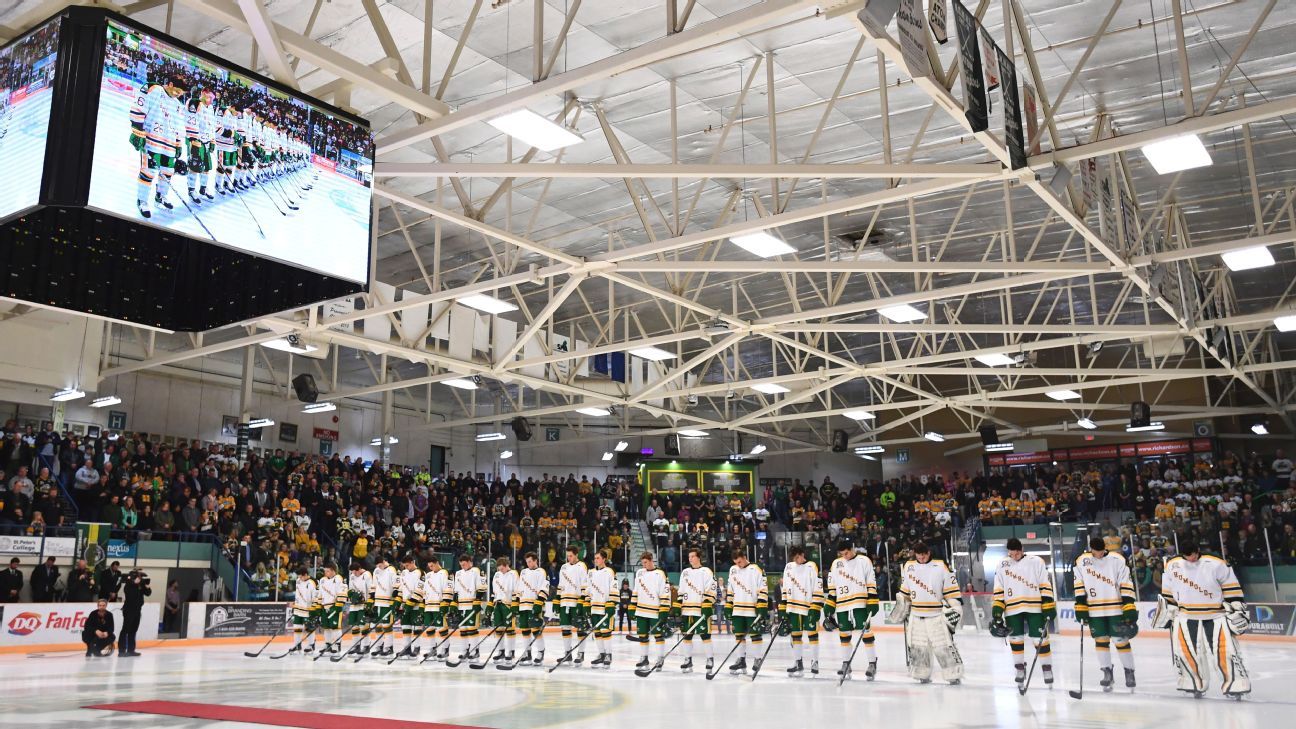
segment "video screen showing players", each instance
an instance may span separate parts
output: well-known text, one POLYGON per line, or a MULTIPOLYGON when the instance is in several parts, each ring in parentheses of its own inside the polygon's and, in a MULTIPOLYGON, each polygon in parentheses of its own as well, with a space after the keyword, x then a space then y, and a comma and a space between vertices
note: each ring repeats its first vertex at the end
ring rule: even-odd
POLYGON ((0 220, 38 204, 50 117, 59 23, 56 19, 0 49, 0 172, 0 220))
POLYGON ((364 282, 368 275, 373 143, 370 131, 259 81, 125 25, 109 21, 88 205, 122 216, 346 280, 364 282))

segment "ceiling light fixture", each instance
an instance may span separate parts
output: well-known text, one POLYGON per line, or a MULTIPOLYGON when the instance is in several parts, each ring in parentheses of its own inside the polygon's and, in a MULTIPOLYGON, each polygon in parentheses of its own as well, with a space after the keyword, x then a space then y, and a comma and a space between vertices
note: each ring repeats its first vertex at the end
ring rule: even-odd
POLYGON ((499 457, 502 460, 510 458, 515 454, 510 450, 505 450, 500 452, 499 457))
POLYGON ((517 310, 518 306, 486 294, 473 294, 456 299, 459 304, 490 314, 500 314, 517 310))
POLYGON ((1126 432, 1135 432, 1158 431, 1164 430, 1165 427, 1163 423, 1159 421, 1153 421, 1146 425, 1138 426, 1134 426, 1130 425, 1126 426, 1126 432))
POLYGON ((64 402, 79 399, 85 397, 85 392, 75 388, 70 388, 57 391, 48 399, 54 402, 64 402))
POLYGON ((843 416, 853 420, 857 420, 875 419, 875 414, 865 410, 860 410, 849 410, 842 413, 843 416))
POLYGON ((614 448, 614 451, 621 452, 625 451, 628 447, 628 442, 622 440, 617 443, 614 448))
POLYGON ((757 444, 751 448, 750 453, 752 455, 758 455, 766 451, 768 447, 763 444, 757 444))
MULTIPOLYGON (((371 440, 371 445, 375 446, 379 446, 382 444, 381 437, 376 437, 371 440)), ((399 443, 399 439, 394 436, 388 436, 388 444, 390 445, 399 443)))
POLYGON ((605 408, 591 406, 576 408, 576 412, 592 417, 604 417, 609 415, 609 411, 605 408))
POLYGON ((272 419, 266 418, 256 418, 246 423, 247 427, 251 429, 258 429, 268 427, 273 425, 276 423, 272 419))
POLYGON ((312 414, 335 411, 337 408, 336 404, 329 402, 318 402, 308 404, 303 407, 302 412, 305 413, 312 414))
POLYGON ((478 434, 474 437, 477 442, 483 442, 504 440, 507 438, 503 433, 497 432, 487 433, 478 434))
POLYGON ((1271 266, 1275 265, 1275 260, 1272 254, 1266 246, 1258 246, 1232 251, 1221 254, 1222 260, 1231 271, 1241 271, 1271 266))
POLYGON ((272 349, 291 353, 304 354, 316 351, 320 348, 315 345, 302 342, 298 335, 291 335, 287 337, 262 342, 262 346, 272 349))
POLYGON ((872 455, 864 454, 857 454, 860 458, 871 461, 875 461, 878 459, 872 455))
POLYGON ((1212 160, 1200 138, 1195 134, 1189 134, 1169 138, 1145 145, 1140 149, 1158 174, 1167 174, 1212 165, 1212 160))
POLYGON ((1269 433, 1266 424, 1262 423, 1258 423, 1251 426, 1252 432, 1258 435, 1268 435, 1269 433))
POLYGON ((118 397, 114 395, 95 398, 89 405, 89 407, 96 408, 100 408, 112 405, 120 404, 123 401, 118 397))
POLYGON ((1091 419, 1087 417, 1084 417, 1077 420, 1077 425, 1083 429, 1092 430, 1098 427, 1096 423, 1091 419))
POLYGON ((1281 332, 1290 332, 1296 330, 1296 315, 1287 315, 1274 318, 1274 323, 1277 329, 1281 332))
POLYGON ((992 444, 984 446, 984 450, 988 452, 1012 451, 1014 447, 1012 442, 1006 442, 1002 443, 992 444))
POLYGON ((770 383, 763 383, 761 384, 756 384, 751 386, 751 389, 764 394, 771 395, 786 393, 790 392, 790 389, 781 385, 770 383))
POLYGON ((1073 400, 1081 398, 1081 394, 1073 390, 1065 389, 1049 391, 1045 394, 1052 399, 1059 401, 1073 400))
POLYGON ((768 258, 779 255, 785 255, 795 253, 796 249, 767 231, 759 231, 752 233, 732 236, 728 239, 736 245, 759 257, 768 258))
POLYGON ((936 442, 944 442, 946 437, 942 434, 933 431, 924 433, 924 438, 931 441, 936 442))
POLYGON ((880 453, 885 451, 884 447, 879 445, 867 445, 865 446, 859 446, 854 449, 857 454, 870 453, 880 453))
POLYGON ((451 378, 453 379, 442 380, 441 384, 459 389, 468 390, 474 390, 478 389, 478 385, 470 379, 460 378, 451 378))
POLYGON ((1015 364, 1016 360, 1012 357, 1006 354, 1000 353, 993 353, 991 354, 980 355, 974 357, 977 361, 987 366, 995 367, 996 366, 1009 366, 1015 364))
POLYGON ((663 349, 653 346, 646 346, 628 350, 629 354, 645 359, 657 362, 675 359, 676 355, 663 349))
POLYGON ((877 310, 879 314, 894 322, 901 323, 906 323, 926 319, 927 315, 920 310, 910 305, 904 304, 899 305, 882 307, 877 310))
POLYGON ((710 434, 706 431, 689 429, 677 431, 679 436, 693 438, 701 438, 706 437, 710 434))
POLYGON ((579 133, 565 126, 552 121, 528 109, 521 109, 487 121, 494 128, 530 146, 548 152, 581 143, 585 140, 579 133))
POLYGON ((609 451, 610 452, 604 452, 602 456, 602 461, 611 461, 614 457, 614 453, 609 451))

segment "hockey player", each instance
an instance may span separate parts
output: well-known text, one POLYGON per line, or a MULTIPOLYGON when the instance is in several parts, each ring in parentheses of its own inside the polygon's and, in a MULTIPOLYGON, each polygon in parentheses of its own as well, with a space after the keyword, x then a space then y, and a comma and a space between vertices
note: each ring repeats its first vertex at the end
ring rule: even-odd
POLYGON ((375 636, 371 643, 374 657, 394 654, 394 638, 392 634, 395 618, 398 576, 396 571, 388 562, 385 554, 378 554, 373 574, 374 588, 373 593, 375 636))
POLYGON ((1046 621, 1056 618, 1056 604, 1046 565, 1040 557, 1025 554, 1020 539, 1009 538, 1006 545, 1008 556, 1000 562, 996 570, 994 584, 991 633, 997 637, 1008 636, 1016 672, 1015 681, 1020 684, 1026 682, 1026 666, 1024 650, 1026 636, 1037 639, 1036 648, 1046 686, 1053 683, 1051 650, 1047 634, 1046 621))
POLYGON ((838 545, 838 557, 831 566, 826 581, 826 609, 825 629, 839 631, 839 641, 843 655, 843 664, 836 674, 848 678, 851 674, 851 662, 853 633, 859 630, 868 663, 865 676, 869 680, 874 680, 877 670, 877 658, 874 635, 871 629, 871 617, 880 609, 873 564, 867 556, 856 553, 850 541, 844 541, 838 545))
POLYGON ((901 572, 901 585, 891 622, 905 621, 905 636, 910 676, 922 683, 930 683, 932 657, 940 664, 942 675, 951 685, 959 685, 963 676, 964 666, 952 637, 962 617, 961 594, 954 573, 943 560, 932 560, 930 546, 920 541, 913 546, 914 559, 904 563, 901 572), (906 609, 908 614, 895 614, 906 609))
MULTIPOLYGON (((452 595, 449 573, 442 567, 438 558, 434 555, 427 561, 427 570, 424 574, 422 587, 424 614, 424 625, 438 630, 429 630, 424 634, 428 652, 432 652, 438 641, 442 641, 448 637, 450 629, 446 622, 445 618, 450 606, 452 595)), ((439 655, 432 656, 432 660, 444 660, 449 651, 443 642, 439 655)))
POLYGON ((308 653, 314 651, 314 645, 319 642, 318 630, 315 632, 313 644, 308 647, 302 646, 308 631, 307 624, 315 625, 319 618, 320 606, 319 591, 315 581, 310 578, 307 568, 303 566, 298 568, 294 594, 293 611, 293 626, 295 642, 289 652, 296 652, 304 649, 308 653))
MULTIPOLYGON (((733 565, 729 572, 725 610, 729 617, 737 643, 737 660, 728 667, 732 673, 745 673, 747 666, 746 659, 748 642, 755 651, 763 643, 764 624, 768 618, 768 585, 763 569, 749 561, 744 550, 738 549, 732 553, 733 565)), ((760 663, 754 663, 753 667, 758 668, 760 663)))
POLYGON ((655 566, 654 555, 650 552, 643 552, 640 557, 641 567, 636 572, 632 590, 631 617, 635 626, 634 640, 639 643, 641 660, 636 665, 637 670, 649 668, 648 647, 650 633, 656 641, 658 664, 664 662, 666 630, 665 623, 671 609, 671 588, 665 572, 655 566))
POLYGON ((235 194, 235 174, 240 167, 239 154, 241 140, 238 136, 238 128, 239 112, 232 106, 227 106, 216 114, 217 125, 215 138, 218 180, 215 187, 219 194, 235 194))
POLYGON ((471 556, 463 553, 458 559, 460 568, 455 574, 453 585, 458 634, 463 647, 458 660, 473 659, 477 657, 475 651, 470 652, 469 648, 478 632, 487 585, 486 579, 479 568, 473 565, 471 556))
POLYGON ((794 663, 787 671, 790 676, 801 677, 804 673, 803 657, 806 639, 809 643, 812 675, 818 675, 819 642, 818 623, 824 600, 818 568, 815 562, 807 560, 803 547, 795 546, 788 551, 791 561, 784 568, 781 608, 790 629, 794 663))
POLYGON ((689 566, 681 571, 672 612, 680 619, 686 658, 680 669, 684 674, 693 671, 694 637, 699 635, 706 657, 706 669, 709 674, 715 665, 710 629, 716 598, 716 581, 712 570, 702 565, 700 550, 691 547, 688 551, 689 566))
POLYGON ((348 607, 347 625, 350 629, 355 649, 362 654, 368 651, 368 646, 363 646, 358 643, 368 627, 370 615, 373 609, 372 600, 374 584, 372 574, 365 569, 363 561, 359 559, 353 559, 347 587, 348 607))
POLYGON ((1104 539, 1098 535, 1090 539, 1090 551, 1079 556, 1075 561, 1073 569, 1076 619, 1087 624, 1094 640, 1102 675, 1100 684, 1105 691, 1112 690, 1114 679, 1110 645, 1113 639, 1124 670, 1125 686, 1131 688, 1136 686, 1133 657, 1129 641, 1138 632, 1138 613, 1135 593, 1127 563, 1122 555, 1107 551, 1104 539))
POLYGON ((417 567, 416 559, 412 553, 402 559, 403 570, 398 574, 398 595, 401 607, 400 620, 405 643, 402 649, 402 655, 417 656, 420 648, 412 643, 422 630, 424 625, 423 594, 423 575, 417 567))
POLYGON ((488 609, 491 627, 502 636, 497 654, 490 659, 496 662, 505 661, 512 662, 514 657, 516 634, 516 618, 518 611, 517 593, 518 589, 518 573, 511 569, 510 559, 500 556, 496 561, 496 573, 492 579, 488 609))
POLYGON ((188 100, 186 116, 186 152, 188 159, 186 178, 189 198, 195 204, 201 204, 204 200, 198 196, 200 192, 208 200, 215 199, 207 190, 207 174, 212 168, 211 151, 214 145, 216 121, 212 106, 214 102, 214 93, 209 89, 201 89, 188 100))
POLYGON ((137 194, 137 206, 141 216, 146 219, 152 216, 152 202, 170 211, 174 206, 166 199, 182 143, 185 111, 179 99, 187 91, 188 83, 183 74, 169 74, 161 84, 147 84, 142 87, 130 112, 131 130, 130 142, 140 155, 137 194))
POLYGON ((1236 637, 1246 632, 1250 626, 1242 589, 1231 567, 1218 557, 1202 553, 1206 545, 1196 545, 1187 536, 1179 541, 1185 545, 1183 554, 1168 561, 1163 575, 1162 590, 1154 627, 1172 630, 1171 646, 1172 658, 1178 672, 1178 689, 1200 698, 1206 690, 1212 672, 1219 672, 1223 694, 1239 700, 1251 690, 1249 675, 1242 661, 1236 637))
POLYGON ((619 598, 616 573, 609 565, 607 555, 601 550, 594 553, 594 568, 589 573, 589 585, 590 621, 599 655, 589 665, 610 668, 611 658, 609 647, 619 598))
MULTIPOLYGON (((571 653, 573 645, 573 630, 577 640, 585 637, 587 622, 586 618, 588 601, 588 567, 579 559, 579 549, 570 545, 566 550, 566 563, 559 569, 558 600, 559 623, 563 640, 564 655, 560 662, 571 660, 571 653)), ((583 661, 583 653, 575 657, 575 665, 579 667, 583 661)))
POLYGON ((323 576, 318 583, 320 610, 320 632, 324 633, 325 645, 323 649, 326 652, 340 652, 340 646, 336 645, 342 635, 342 615, 346 604, 345 593, 345 585, 341 577, 337 574, 335 565, 328 563, 323 568, 323 576))
POLYGON ((545 646, 543 634, 545 626, 544 606, 548 598, 549 583, 547 573, 540 567, 537 555, 533 552, 528 552, 524 557, 526 567, 519 573, 517 586, 518 608, 517 622, 520 629, 522 640, 527 643, 526 651, 519 661, 518 665, 542 664, 545 646))

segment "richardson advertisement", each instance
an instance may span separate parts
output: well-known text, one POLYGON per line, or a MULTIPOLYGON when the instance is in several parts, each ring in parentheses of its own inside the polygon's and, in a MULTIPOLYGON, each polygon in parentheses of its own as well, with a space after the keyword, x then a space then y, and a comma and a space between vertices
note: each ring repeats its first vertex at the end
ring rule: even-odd
MULTIPOLYGON (((80 644, 82 631, 87 616, 96 609, 95 603, 20 603, 7 605, 0 627, 0 646, 28 646, 58 644, 80 644)), ((137 636, 138 641, 156 640, 161 603, 149 602, 142 607, 140 626, 137 636)), ((109 605, 109 611, 114 615, 114 624, 119 630, 122 623, 121 604, 109 605)))
POLYGON ((270 636, 285 628, 290 614, 283 603, 209 603, 205 605, 202 638, 230 637, 270 636))

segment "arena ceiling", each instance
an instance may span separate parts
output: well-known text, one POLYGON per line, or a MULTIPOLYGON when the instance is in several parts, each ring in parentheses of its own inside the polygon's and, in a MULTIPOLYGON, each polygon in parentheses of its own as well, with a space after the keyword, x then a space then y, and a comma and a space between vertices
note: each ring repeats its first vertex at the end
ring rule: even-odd
MULTIPOLYGON (((689 427, 742 434, 779 450, 825 449, 837 427, 857 442, 903 443, 938 429, 958 448, 988 421, 1010 436, 1076 433, 1078 418, 1092 418, 1099 434, 1124 435, 1129 400, 1146 399, 1171 433, 1205 417, 1257 414, 1292 433, 1294 335, 1277 332, 1274 317, 1296 313, 1296 129, 1296 3, 1289 0, 983 1, 967 3, 1039 98, 1039 148, 1025 169, 1009 170, 998 91, 988 132, 972 133, 964 115, 956 41, 926 40, 934 73, 914 79, 905 63, 894 23, 878 36, 855 18, 865 3, 842 0, 277 0, 143 0, 121 8, 141 21, 368 117, 377 133, 375 279, 407 291, 400 302, 370 296, 353 320, 487 292, 520 307, 508 315, 525 338, 546 329, 570 334, 602 353, 654 345, 672 352, 656 385, 641 391, 553 366, 564 356, 545 351, 546 377, 522 374, 514 352, 490 352, 459 359, 425 336, 382 341, 325 327, 318 306, 195 336, 119 329, 103 377, 156 367, 175 372, 237 364, 252 346, 258 378, 286 388, 287 371, 313 371, 329 399, 356 398, 443 416, 433 427, 475 426, 523 414, 576 427, 609 422, 574 412, 586 404, 614 405, 615 427, 643 435, 689 427), (585 141, 550 154, 531 148, 485 123, 515 109, 528 109, 577 129, 585 141), (1198 134, 1213 164, 1159 175, 1140 148, 1152 142, 1198 134), (291 330, 333 346, 323 362, 265 350, 255 344, 291 330), (737 247, 729 238, 758 231, 774 233, 797 252, 766 260, 737 247), (1274 266, 1232 272, 1220 254, 1266 246, 1274 266), (920 309, 921 321, 895 323, 877 311, 901 303, 920 309), (468 393, 435 384, 462 375, 480 375, 485 386, 468 393), (1081 166, 1096 161, 1088 205, 1081 166), (1014 363, 992 366, 976 358, 998 354, 1014 363), (752 386, 780 385, 790 392, 766 395, 752 386), (1080 397, 1055 401, 1048 392, 1067 389, 1080 397), (859 408, 877 415, 870 421, 845 417, 859 408)), ((4 35, 31 25, 67 3, 17 2, 0 15, 4 35)))

